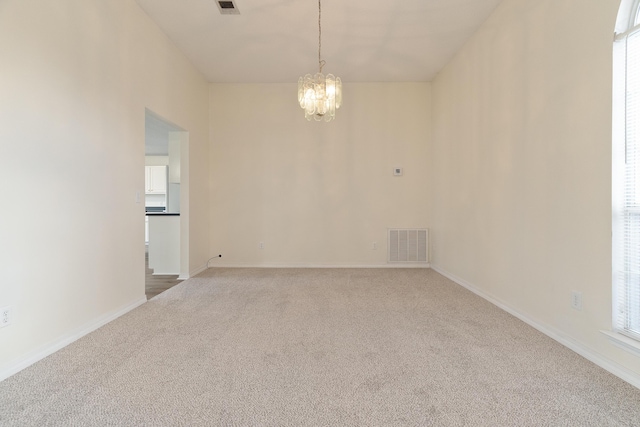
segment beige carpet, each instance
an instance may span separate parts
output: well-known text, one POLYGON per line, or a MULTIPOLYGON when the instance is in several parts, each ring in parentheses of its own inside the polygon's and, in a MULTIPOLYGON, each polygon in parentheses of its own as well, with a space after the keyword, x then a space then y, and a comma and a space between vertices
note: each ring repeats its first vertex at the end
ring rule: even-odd
POLYGON ((429 269, 210 269, 196 278, 181 283, 142 306, 0 384, 0 426, 135 426, 222 425, 313 426, 640 426, 640 391, 620 380, 499 309, 429 269))

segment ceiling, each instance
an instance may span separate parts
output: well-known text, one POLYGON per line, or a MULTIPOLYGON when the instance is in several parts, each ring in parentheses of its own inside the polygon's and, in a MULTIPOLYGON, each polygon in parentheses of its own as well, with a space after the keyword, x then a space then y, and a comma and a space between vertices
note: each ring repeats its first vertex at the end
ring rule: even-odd
POLYGON ((167 121, 146 108, 145 111, 145 156, 167 156, 169 148, 169 133, 184 130, 167 121))
MULTIPOLYGON (((493 0, 322 0, 322 57, 326 62, 323 72, 335 74, 348 82, 386 82, 431 81, 501 1, 493 0)), ((136 0, 141 7, 205 76, 210 82, 231 83, 274 83, 295 82, 304 74, 318 72, 318 4, 316 0, 234 0, 240 15, 222 15, 215 0, 136 0)))

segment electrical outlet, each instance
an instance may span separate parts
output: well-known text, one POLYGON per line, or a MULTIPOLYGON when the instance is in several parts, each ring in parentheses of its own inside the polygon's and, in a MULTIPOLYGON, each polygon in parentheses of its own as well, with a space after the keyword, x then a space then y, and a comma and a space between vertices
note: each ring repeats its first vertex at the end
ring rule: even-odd
POLYGON ((259 242, 259 249, 262 249, 260 250, 264 249, 264 242, 259 242))
POLYGON ((4 327, 10 325, 11 323, 11 309, 8 305, 7 307, 0 308, 0 327, 4 327))
POLYGON ((377 242, 373 242, 372 246, 372 250, 377 250, 377 242))
POLYGON ((576 310, 581 311, 582 309, 582 293, 577 291, 572 291, 571 296, 571 307, 576 310))

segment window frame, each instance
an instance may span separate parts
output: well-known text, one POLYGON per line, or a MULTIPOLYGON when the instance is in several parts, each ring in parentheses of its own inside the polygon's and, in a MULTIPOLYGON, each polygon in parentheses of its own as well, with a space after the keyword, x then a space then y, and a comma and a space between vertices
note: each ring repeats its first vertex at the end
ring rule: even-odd
MULTIPOLYGON (((626 205, 625 200, 627 141, 627 114, 628 80, 627 76, 628 42, 630 36, 637 37, 640 32, 640 0, 622 0, 618 15, 613 46, 613 71, 612 164, 612 329, 613 333, 606 334, 619 344, 624 341, 625 347, 635 347, 640 350, 640 328, 629 319, 640 316, 640 307, 630 315, 622 292, 626 293, 630 286, 621 275, 626 274, 625 263, 629 262, 625 246, 625 214, 629 214, 634 209, 626 205), (617 338, 613 334, 621 334, 623 337, 617 338)), ((636 170, 640 172, 640 159, 636 159, 636 170)), ((640 230, 636 236, 640 238, 640 230)), ((639 183, 633 188, 638 188, 639 183)))

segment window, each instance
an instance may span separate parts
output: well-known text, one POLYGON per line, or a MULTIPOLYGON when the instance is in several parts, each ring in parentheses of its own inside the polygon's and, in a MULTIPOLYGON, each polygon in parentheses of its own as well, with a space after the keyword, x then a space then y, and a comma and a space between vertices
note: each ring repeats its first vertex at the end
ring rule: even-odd
POLYGON ((614 45, 614 84, 613 187, 613 322, 615 331, 640 341, 640 4, 640 0, 623 1, 619 14, 614 45))

